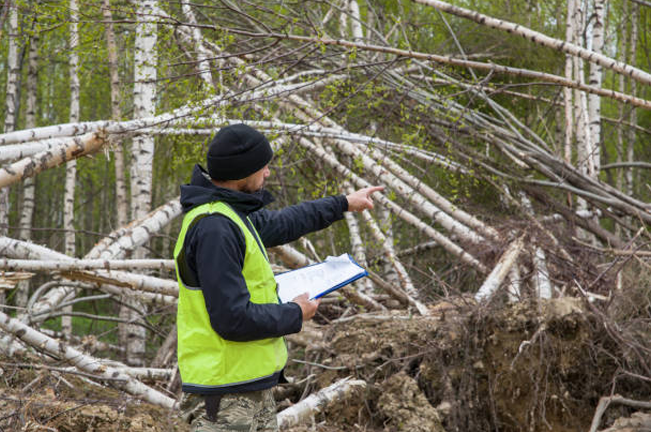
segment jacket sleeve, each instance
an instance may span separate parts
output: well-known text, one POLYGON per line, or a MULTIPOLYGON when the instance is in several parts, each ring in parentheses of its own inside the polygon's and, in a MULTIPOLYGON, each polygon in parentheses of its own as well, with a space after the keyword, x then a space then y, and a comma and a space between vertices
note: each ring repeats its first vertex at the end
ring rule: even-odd
POLYGON ((201 286, 212 328, 224 339, 243 342, 273 337, 278 337, 300 331, 302 326, 302 313, 299 305, 292 302, 284 304, 255 304, 250 301, 250 296, 242 272, 245 253, 245 240, 240 228, 232 221, 221 215, 211 215, 200 220, 188 233, 186 239, 186 256, 190 267, 196 274, 201 286))
POLYGON ((249 216, 263 243, 267 248, 291 242, 306 234, 323 229, 343 218, 343 214, 348 208, 348 201, 344 195, 328 197, 291 206, 276 211, 266 210, 260 210, 253 213, 249 216))

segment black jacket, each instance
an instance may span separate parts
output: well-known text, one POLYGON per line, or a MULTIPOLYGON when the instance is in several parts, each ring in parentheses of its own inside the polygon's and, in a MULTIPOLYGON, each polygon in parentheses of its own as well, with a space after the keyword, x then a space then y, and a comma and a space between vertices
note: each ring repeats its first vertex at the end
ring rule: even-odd
MULTIPOLYGON (((224 339, 235 341, 248 341, 286 335, 301 331, 302 315, 299 305, 292 302, 285 304, 254 304, 249 301, 249 293, 242 274, 246 246, 243 234, 235 223, 220 213, 202 218, 188 230, 184 241, 185 258, 190 279, 195 279, 202 290, 213 329, 224 339)), ((230 205, 247 224, 246 215, 250 219, 266 248, 290 242, 308 233, 322 229, 341 219, 348 206, 345 196, 328 197, 292 206, 274 212, 261 208, 273 201, 273 197, 266 191, 250 194, 217 187, 208 178, 204 169, 196 164, 190 184, 181 186, 181 202, 184 213, 199 205, 215 201, 222 201, 230 205)))

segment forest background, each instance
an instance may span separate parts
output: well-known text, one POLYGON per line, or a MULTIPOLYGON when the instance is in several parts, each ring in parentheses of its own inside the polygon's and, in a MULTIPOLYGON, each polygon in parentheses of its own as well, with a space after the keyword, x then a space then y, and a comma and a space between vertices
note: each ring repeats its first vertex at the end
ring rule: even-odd
MULTIPOLYGON (((651 298, 648 272, 651 150, 650 47, 651 3, 641 0, 486 1, 374 0, 207 2, 88 0, 43 1, 5 0, 0 10, 0 88, 6 93, 0 111, 4 127, 0 139, 0 268, 2 350, 11 357, 28 346, 66 341, 66 349, 92 352, 85 367, 62 350, 49 356, 97 375, 101 356, 124 374, 128 392, 170 408, 179 392, 174 353, 176 284, 171 257, 180 226, 179 185, 187 183, 194 164, 203 163, 210 136, 225 124, 245 122, 269 135, 275 150, 269 187, 279 207, 374 184, 387 188, 374 196, 377 207, 271 253, 277 272, 348 252, 372 274, 326 301, 319 321, 322 325, 357 315, 399 313, 431 317, 434 304, 462 299, 482 315, 514 303, 576 297, 599 325, 609 323, 617 366, 589 402, 596 409, 599 397, 635 387, 634 398, 651 395, 651 298), (142 387, 138 373, 161 374, 154 390, 142 387)), ((503 421, 495 415, 485 423, 499 429, 503 421)), ((303 387, 302 397, 317 385, 303 387)))

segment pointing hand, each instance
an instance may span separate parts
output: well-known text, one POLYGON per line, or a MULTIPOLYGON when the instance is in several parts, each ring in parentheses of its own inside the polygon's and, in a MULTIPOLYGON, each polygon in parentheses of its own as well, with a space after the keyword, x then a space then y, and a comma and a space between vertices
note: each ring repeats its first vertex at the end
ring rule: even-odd
POLYGON ((360 212, 367 209, 372 209, 374 206, 371 196, 374 192, 378 192, 384 190, 384 186, 372 186, 374 187, 369 187, 358 190, 346 196, 348 203, 348 211, 355 211, 360 212))

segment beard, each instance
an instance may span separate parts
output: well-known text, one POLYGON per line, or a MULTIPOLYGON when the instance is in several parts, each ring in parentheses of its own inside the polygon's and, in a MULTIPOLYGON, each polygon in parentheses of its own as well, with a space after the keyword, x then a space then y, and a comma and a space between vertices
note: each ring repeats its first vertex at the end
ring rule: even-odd
POLYGON ((241 191, 246 192, 244 193, 254 194, 258 193, 264 189, 265 182, 263 180, 263 182, 258 185, 259 184, 245 184, 241 189, 241 191))

